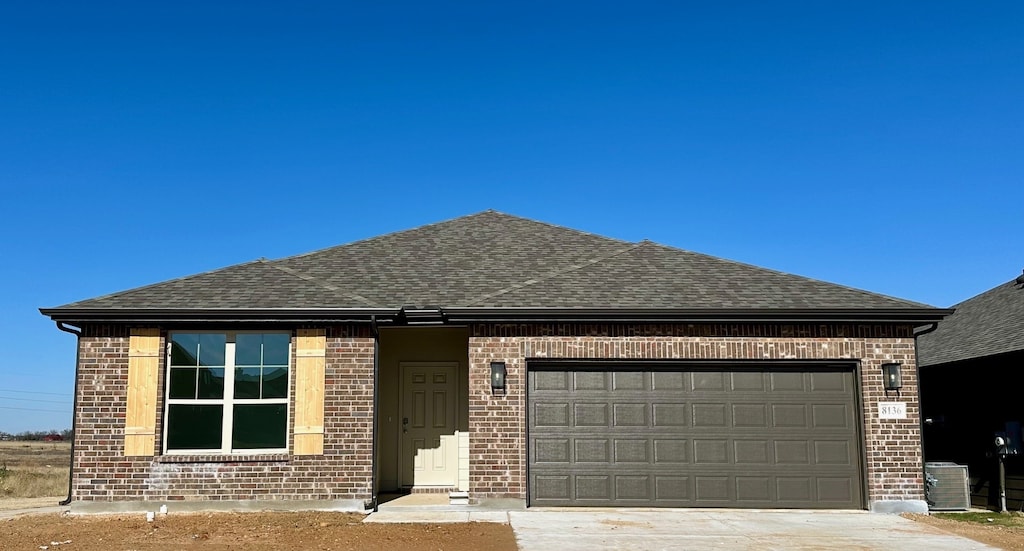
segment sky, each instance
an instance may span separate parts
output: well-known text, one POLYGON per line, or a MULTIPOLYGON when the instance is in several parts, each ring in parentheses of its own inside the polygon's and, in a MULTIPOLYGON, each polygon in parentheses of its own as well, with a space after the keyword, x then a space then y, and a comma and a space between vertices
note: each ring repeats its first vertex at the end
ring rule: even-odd
POLYGON ((0 8, 0 350, 0 432, 70 428, 76 342, 37 310, 260 258, 279 258, 491 209, 626 240, 643 239, 938 306, 951 306, 1021 274, 1024 212, 1024 2, 959 2, 507 2, 94 2, 3 2, 0 8))

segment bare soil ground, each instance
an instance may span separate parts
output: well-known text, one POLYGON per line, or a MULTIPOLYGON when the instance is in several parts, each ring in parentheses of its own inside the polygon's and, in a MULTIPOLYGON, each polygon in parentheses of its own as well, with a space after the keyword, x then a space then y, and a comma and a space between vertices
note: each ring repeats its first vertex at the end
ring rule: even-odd
POLYGON ((1006 550, 1024 550, 1024 516, 1018 513, 1001 514, 994 512, 971 512, 967 513, 938 513, 930 515, 907 514, 903 516, 979 542, 1006 550))
POLYGON ((239 549, 263 551, 287 549, 306 550, 390 550, 515 551, 517 547, 511 527, 506 524, 484 523, 436 524, 392 524, 362 523, 363 515, 347 513, 310 512, 306 513, 219 513, 171 514, 148 523, 143 515, 99 516, 62 516, 57 514, 24 516, 0 521, 0 549, 7 551, 48 549, 52 551, 122 550, 129 551, 200 549, 205 551, 239 549))
POLYGON ((9 509, 6 502, 12 499, 35 498, 62 498, 67 494, 70 453, 70 442, 44 442, 0 441, 0 508, 9 509))

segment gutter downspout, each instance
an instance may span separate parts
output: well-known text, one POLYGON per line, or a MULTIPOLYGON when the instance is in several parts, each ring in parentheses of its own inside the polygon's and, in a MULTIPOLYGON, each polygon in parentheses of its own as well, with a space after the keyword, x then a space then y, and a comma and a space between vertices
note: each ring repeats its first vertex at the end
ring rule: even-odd
POLYGON ((929 327, 919 332, 914 332, 913 335, 915 346, 915 375, 917 384, 919 422, 919 433, 921 436, 922 450, 922 479, 924 483, 926 508, 928 506, 927 497, 927 491, 928 477, 925 465, 923 439, 924 441, 924 422, 921 386, 921 367, 917 357, 918 337, 935 331, 938 327, 938 322, 932 322, 929 327))
POLYGON ((376 315, 371 315, 371 329, 374 339, 373 376, 372 434, 372 442, 371 451, 372 455, 371 464, 371 504, 373 512, 378 512, 378 454, 379 424, 379 355, 380 348, 379 341, 380 336, 378 328, 376 315))
POLYGON ((72 334, 76 336, 76 354, 74 378, 74 388, 72 418, 71 433, 72 431, 71 453, 71 457, 69 465, 69 478, 67 498, 59 502, 60 507, 69 505, 72 500, 72 493, 74 477, 75 445, 77 438, 76 428, 79 382, 80 348, 80 341, 82 334, 81 330, 67 325, 60 321, 56 321, 56 325, 59 330, 72 334))

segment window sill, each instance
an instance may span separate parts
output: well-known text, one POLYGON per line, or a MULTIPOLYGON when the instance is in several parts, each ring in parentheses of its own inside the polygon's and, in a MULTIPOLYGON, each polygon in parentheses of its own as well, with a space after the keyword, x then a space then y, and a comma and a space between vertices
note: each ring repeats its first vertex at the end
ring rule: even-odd
POLYGON ((157 456, 155 459, 157 463, 234 463, 257 462, 288 462, 291 458, 287 453, 259 454, 172 454, 157 456))

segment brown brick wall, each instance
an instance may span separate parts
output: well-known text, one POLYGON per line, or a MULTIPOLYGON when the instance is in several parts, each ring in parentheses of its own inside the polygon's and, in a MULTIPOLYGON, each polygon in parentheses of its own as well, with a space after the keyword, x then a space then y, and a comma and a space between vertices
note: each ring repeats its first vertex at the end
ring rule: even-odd
POLYGON ((117 327, 93 328, 81 338, 73 484, 73 498, 82 501, 155 500, 239 500, 264 499, 367 500, 371 498, 373 361, 373 338, 358 336, 362 331, 332 327, 327 342, 325 405, 325 443, 323 456, 293 457, 287 454, 267 456, 159 456, 164 390, 164 362, 161 358, 161 376, 158 394, 157 455, 152 458, 124 458, 123 453, 127 381, 128 347, 127 331, 117 327))
MULTIPOLYGON (((600 359, 817 360, 859 360, 864 426, 868 502, 895 500, 923 500, 923 482, 914 344, 913 337, 805 338, 724 337, 498 336, 479 336, 486 330, 501 326, 476 326, 469 343, 470 381, 470 493, 475 498, 525 498, 526 472, 525 410, 526 406, 526 361, 533 358, 600 359), (878 420, 877 405, 879 401, 896 400, 895 396, 886 399, 882 386, 881 363, 897 360, 903 364, 903 386, 901 401, 907 402, 907 420, 878 420), (489 383, 489 362, 502 359, 507 365, 508 395, 492 395, 489 383)), ((502 328, 496 334, 518 334, 516 329, 502 328)), ((535 328, 526 333, 536 334, 535 328)))

